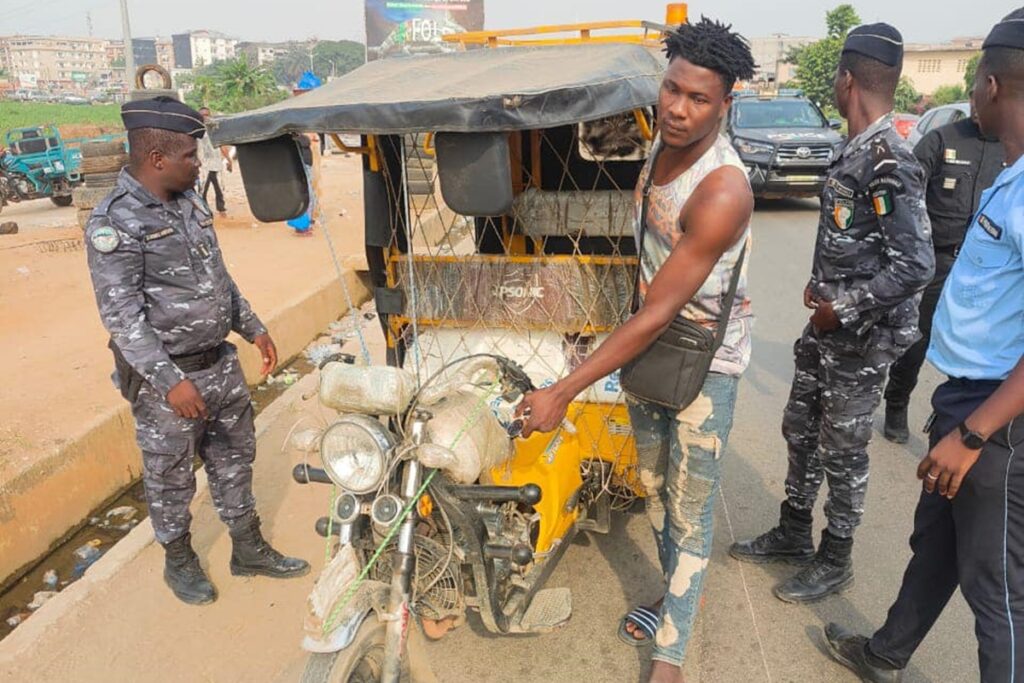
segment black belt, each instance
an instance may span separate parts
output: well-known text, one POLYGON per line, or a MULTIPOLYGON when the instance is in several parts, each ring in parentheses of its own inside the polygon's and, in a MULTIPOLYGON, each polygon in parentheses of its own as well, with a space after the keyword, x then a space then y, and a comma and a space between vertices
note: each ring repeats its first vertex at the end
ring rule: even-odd
POLYGON ((935 253, 941 253, 951 255, 955 257, 958 256, 961 246, 961 244, 955 244, 951 245, 934 246, 935 253))
POLYGON ((172 361, 185 373, 196 372, 205 370, 213 366, 220 357, 223 344, 219 345, 211 349, 205 351, 192 354, 171 355, 172 361))

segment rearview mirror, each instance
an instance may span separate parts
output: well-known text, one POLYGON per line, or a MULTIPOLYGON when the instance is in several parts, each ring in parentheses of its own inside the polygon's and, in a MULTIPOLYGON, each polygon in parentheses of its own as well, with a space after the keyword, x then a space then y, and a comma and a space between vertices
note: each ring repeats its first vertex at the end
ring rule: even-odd
POLYGON ((288 134, 268 140, 237 145, 238 163, 249 204, 255 218, 263 222, 277 222, 291 219, 303 214, 309 206, 309 192, 304 165, 295 139, 288 134))
POLYGON ((508 213, 512 206, 513 198, 510 153, 507 133, 438 133, 435 138, 437 165, 442 195, 447 206, 460 215, 477 217, 498 216, 508 213))
POLYGON ((828 123, 830 128, 835 130, 839 130, 842 126, 842 120, 840 119, 831 118, 828 123))

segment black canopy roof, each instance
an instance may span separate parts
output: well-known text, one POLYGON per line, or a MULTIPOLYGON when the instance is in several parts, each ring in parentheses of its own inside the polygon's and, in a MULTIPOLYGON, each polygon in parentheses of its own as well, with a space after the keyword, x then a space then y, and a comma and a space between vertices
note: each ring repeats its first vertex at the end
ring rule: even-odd
POLYGON ((214 120, 209 127, 214 144, 236 144, 264 140, 294 132, 349 132, 382 134, 505 131, 544 128, 601 118, 656 103, 664 62, 640 44, 606 44, 493 48, 426 56, 395 58, 370 62, 338 79, 305 94, 263 108, 214 120))

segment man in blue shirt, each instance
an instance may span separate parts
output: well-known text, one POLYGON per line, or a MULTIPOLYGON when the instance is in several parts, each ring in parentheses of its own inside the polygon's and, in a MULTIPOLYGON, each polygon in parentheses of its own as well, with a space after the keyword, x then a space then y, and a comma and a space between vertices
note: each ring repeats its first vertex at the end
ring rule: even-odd
POLYGON ((851 634, 832 623, 825 628, 832 656, 866 681, 895 682, 959 585, 975 616, 981 678, 984 683, 1024 680, 1024 260, 1024 7, 1005 17, 987 36, 975 81, 975 101, 981 130, 1004 143, 1007 167, 984 194, 938 304, 927 358, 950 379, 934 391, 929 452, 916 470, 925 487, 918 504, 910 545, 914 553, 884 625, 870 638, 851 634))

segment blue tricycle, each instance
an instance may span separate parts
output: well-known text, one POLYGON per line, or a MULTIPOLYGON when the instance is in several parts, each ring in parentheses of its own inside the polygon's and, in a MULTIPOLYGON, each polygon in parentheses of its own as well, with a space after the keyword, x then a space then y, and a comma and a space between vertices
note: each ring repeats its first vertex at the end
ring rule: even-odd
POLYGON ((81 154, 78 149, 65 146, 56 125, 49 125, 12 129, 6 133, 3 146, 0 150, 0 210, 5 204, 35 199, 48 198, 58 206, 64 207, 72 205, 72 189, 83 180, 80 172, 81 154))

